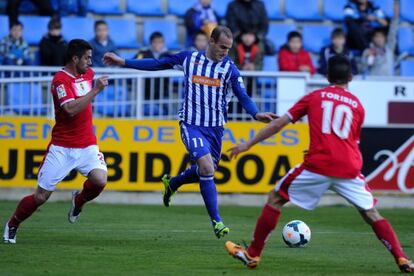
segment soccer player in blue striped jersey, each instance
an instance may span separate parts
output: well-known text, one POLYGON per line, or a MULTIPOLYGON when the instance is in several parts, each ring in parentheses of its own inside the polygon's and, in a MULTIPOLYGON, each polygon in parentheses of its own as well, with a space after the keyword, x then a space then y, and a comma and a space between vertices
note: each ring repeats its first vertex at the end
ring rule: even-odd
POLYGON ((209 45, 206 51, 184 51, 158 59, 125 60, 112 53, 106 53, 103 59, 106 64, 151 71, 170 69, 180 67, 185 73, 185 98, 179 114, 180 122, 180 129, 182 140, 192 160, 195 164, 177 176, 173 177, 165 175, 163 179, 165 190, 163 197, 164 205, 169 206, 171 196, 184 184, 199 182, 202 196, 213 226, 215 235, 219 238, 229 233, 229 228, 223 223, 219 213, 216 187, 214 181, 214 174, 220 159, 224 126, 227 120, 227 110, 233 92, 245 110, 256 120, 267 123, 277 117, 272 113, 260 113, 256 105, 247 94, 240 74, 233 62, 228 56, 228 52, 232 46, 233 42, 232 32, 226 27, 220 26, 214 29, 209 40, 209 45))

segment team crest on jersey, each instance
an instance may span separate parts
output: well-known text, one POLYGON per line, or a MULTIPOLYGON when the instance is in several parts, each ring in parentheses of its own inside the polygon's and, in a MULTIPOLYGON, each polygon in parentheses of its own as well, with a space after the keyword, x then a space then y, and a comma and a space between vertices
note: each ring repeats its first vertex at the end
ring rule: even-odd
POLYGON ((82 81, 74 84, 77 96, 83 96, 87 94, 91 89, 90 85, 88 81, 82 81))
POLYGON ((63 84, 62 84, 58 86, 57 87, 56 89, 57 93, 58 99, 60 99, 66 96, 67 96, 67 94, 63 84))

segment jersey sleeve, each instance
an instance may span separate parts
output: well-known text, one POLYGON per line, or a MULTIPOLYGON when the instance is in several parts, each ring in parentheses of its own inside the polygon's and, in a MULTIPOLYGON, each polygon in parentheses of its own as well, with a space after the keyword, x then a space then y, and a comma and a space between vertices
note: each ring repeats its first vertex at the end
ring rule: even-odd
POLYGON ((230 81, 233 92, 235 94, 243 108, 254 118, 257 113, 258 113, 258 109, 256 105, 252 100, 247 94, 243 81, 243 80, 238 70, 233 63, 231 66, 231 72, 230 81))
POLYGON ((303 117, 303 116, 307 115, 310 101, 312 94, 312 93, 304 96, 294 105, 290 108, 286 114, 290 118, 293 123, 297 121, 303 117))
POLYGON ((54 92, 60 106, 63 106, 64 104, 73 100, 75 100, 75 96, 70 85, 68 85, 68 83, 63 80, 57 80, 54 84, 54 92))
POLYGON ((125 66, 123 67, 129 68, 148 71, 152 71, 165 70, 174 68, 174 66, 179 65, 183 65, 185 58, 192 52, 188 51, 183 51, 176 54, 171 55, 167 55, 159 59, 147 58, 138 60, 134 59, 129 59, 125 60, 125 66))

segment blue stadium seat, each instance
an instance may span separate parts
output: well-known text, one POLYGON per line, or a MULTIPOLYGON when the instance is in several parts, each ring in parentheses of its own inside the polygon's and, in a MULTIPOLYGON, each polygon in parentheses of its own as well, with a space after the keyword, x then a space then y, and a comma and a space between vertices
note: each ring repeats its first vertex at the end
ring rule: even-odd
POLYGON ((136 23, 134 19, 108 18, 106 21, 108 25, 110 35, 117 47, 126 48, 134 48, 138 47, 137 38, 137 34, 136 23))
POLYGON ((118 52, 120 57, 124 58, 125 59, 130 59, 134 58, 137 53, 137 51, 121 50, 119 51, 118 52))
POLYGON ((398 31, 398 43, 400 52, 405 53, 409 53, 413 55, 414 55, 414 29, 410 27, 400 27, 398 31))
POLYGON ((9 25, 8 21, 9 21, 7 16, 5 15, 0 15, 0 39, 2 39, 9 34, 9 25))
POLYGON ((403 21, 407 21, 411 23, 414 23, 414 1, 412 0, 400 0, 401 9, 400 10, 400 14, 401 18, 403 21))
POLYGON ((164 36, 167 48, 170 49, 181 49, 177 36, 177 23, 175 20, 167 19, 145 19, 144 22, 144 44, 149 46, 149 38, 152 33, 156 31, 161 32, 164 36))
POLYGON ((400 75, 403 76, 409 76, 414 77, 414 61, 412 60, 406 60, 401 62, 401 68, 400 75))
POLYGON ((384 12, 387 17, 392 17, 393 15, 393 10, 394 0, 374 0, 374 3, 378 5, 384 12))
POLYGON ((303 27, 303 41, 304 47, 305 49, 314 53, 319 53, 322 47, 327 46, 330 42, 330 36, 333 29, 333 26, 323 25, 307 25, 303 27))
POLYGON ((88 40, 92 39, 94 36, 94 23, 92 18, 84 17, 63 17, 61 21, 62 21, 62 34, 64 38, 68 41, 72 39, 78 38, 88 40))
POLYGON ((102 1, 97 0, 99 1, 88 1, 88 11, 99 14, 121 14, 122 12, 120 8, 120 0, 108 0, 102 1))
POLYGON ((197 3, 197 0, 168 0, 168 13, 171 14, 181 17, 185 14, 187 10, 197 3))
POLYGON ((264 3, 267 11, 268 16, 270 20, 280 20, 284 18, 281 14, 280 7, 280 0, 263 0, 264 3))
POLYGON ((267 37, 270 41, 272 41, 276 49, 278 49, 286 43, 287 39, 287 34, 292 31, 296 30, 296 26, 293 24, 277 24, 271 23, 269 26, 267 37))
POLYGON ((344 17, 344 13, 343 12, 345 4, 349 1, 345 0, 324 0, 323 3, 323 14, 325 18, 335 21, 342 21, 344 17))
POLYGON ((98 113, 103 116, 107 116, 112 117, 116 115, 119 116, 126 116, 130 115, 131 108, 130 104, 125 101, 128 101, 127 94, 123 88, 118 86, 117 92, 113 83, 106 87, 104 91, 100 93, 95 97, 94 106, 94 110, 98 113), (117 102, 116 106, 113 102, 117 102))
POLYGON ((227 9, 228 4, 234 0, 213 0, 212 5, 213 9, 216 11, 217 15, 221 18, 225 17, 227 9))
MULTIPOLYGON (((269 56, 264 56, 263 61, 263 66, 262 71, 274 71, 274 72, 278 71, 278 64, 277 59, 275 55, 267 55, 269 56)), ((259 77, 257 80, 259 85, 262 84, 269 85, 277 83, 275 78, 263 77, 259 77)))
POLYGON ((24 27, 23 30, 23 38, 27 41, 29 45, 37 45, 39 44, 41 39, 48 31, 47 26, 50 19, 49 17, 43 16, 20 16, 19 19, 22 23, 24 27), (33 26, 35 26, 36 30, 37 31, 33 31, 33 26))
POLYGON ((143 5, 142 1, 131 0, 127 0, 127 11, 133 13, 137 15, 146 16, 162 16, 165 14, 162 9, 162 0, 156 0, 146 1, 144 5, 143 5))
POLYGON ((20 3, 19 9, 19 13, 26 14, 33 14, 37 13, 37 8, 33 3, 32 1, 28 0, 22 0, 20 3))
POLYGON ((7 105, 9 110, 21 115, 29 115, 32 108, 33 114, 38 115, 45 115, 47 112, 47 108, 42 106, 42 92, 40 84, 20 83, 12 83, 7 85, 7 105))
POLYGON ((299 0, 287 0, 289 1, 285 1, 285 13, 286 17, 301 21, 315 21, 322 20, 322 18, 319 13, 318 0, 305 0, 307 1, 299 0))

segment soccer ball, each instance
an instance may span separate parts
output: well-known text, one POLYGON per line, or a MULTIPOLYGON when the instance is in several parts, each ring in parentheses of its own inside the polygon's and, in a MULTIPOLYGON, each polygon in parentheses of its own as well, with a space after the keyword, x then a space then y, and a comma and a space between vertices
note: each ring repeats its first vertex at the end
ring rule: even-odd
POLYGON ((298 220, 293 220, 286 224, 283 229, 282 236, 285 243, 290 247, 305 247, 310 240, 311 236, 311 232, 309 226, 308 228, 307 224, 302 221, 298 220))

